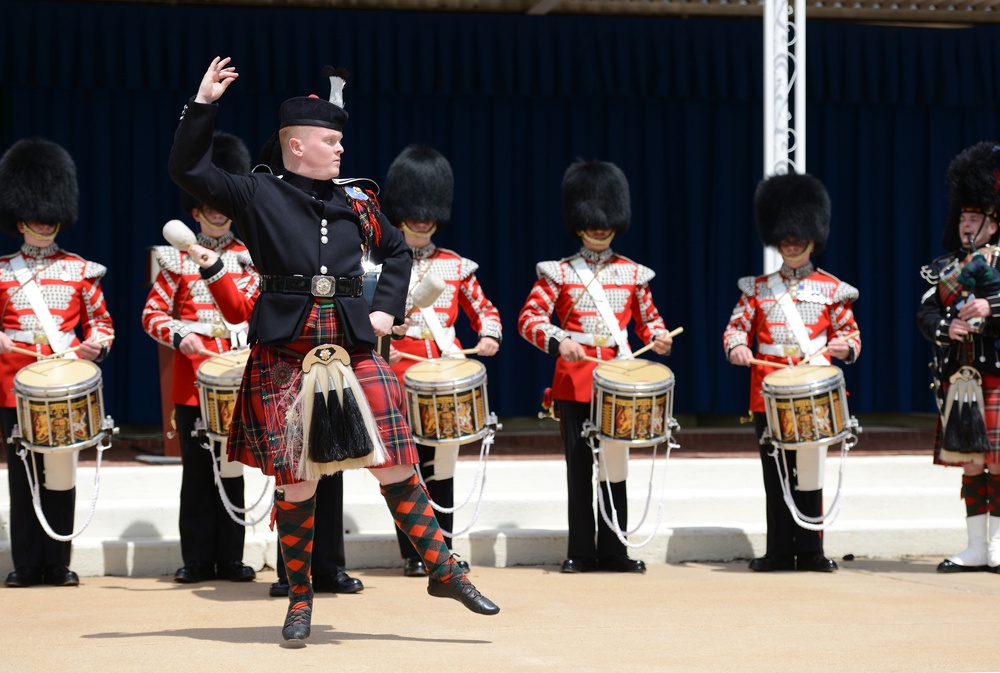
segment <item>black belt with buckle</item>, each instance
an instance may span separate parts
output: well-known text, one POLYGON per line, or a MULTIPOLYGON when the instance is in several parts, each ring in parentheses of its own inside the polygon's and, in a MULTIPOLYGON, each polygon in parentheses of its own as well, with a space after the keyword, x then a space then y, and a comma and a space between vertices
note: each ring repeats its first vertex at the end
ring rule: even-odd
POLYGON ((363 293, 363 277, 337 277, 321 275, 316 275, 311 277, 297 276, 283 276, 265 275, 262 279, 262 291, 292 294, 302 294, 320 298, 330 298, 340 296, 361 297, 363 293))

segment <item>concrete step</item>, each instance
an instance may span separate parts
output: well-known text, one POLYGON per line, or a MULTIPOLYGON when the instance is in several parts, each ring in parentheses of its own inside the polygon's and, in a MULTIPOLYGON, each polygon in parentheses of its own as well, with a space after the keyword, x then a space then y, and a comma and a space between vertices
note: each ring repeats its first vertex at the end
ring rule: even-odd
MULTIPOLYGON (((670 460, 633 457, 629 464, 629 524, 633 529, 631 555, 649 563, 728 560, 762 554, 765 542, 764 495, 758 458, 686 458, 678 450, 670 460)), ((829 555, 886 558, 916 555, 947 555, 965 547, 964 508, 959 495, 960 471, 933 465, 927 455, 850 456, 844 465, 842 509, 825 536, 829 555)), ((566 509, 565 470, 563 460, 493 459, 482 468, 476 459, 460 459, 456 479, 456 502, 461 503, 471 491, 470 501, 456 513, 456 530, 475 522, 469 533, 456 538, 454 548, 476 566, 557 564, 564 558, 566 509), (476 484, 485 474, 485 487, 481 499, 476 484)), ((92 521, 74 541, 74 569, 83 576, 170 574, 181 564, 177 524, 181 467, 174 465, 104 465, 100 468, 98 497, 92 521)), ((392 567, 400 564, 393 523, 374 478, 364 470, 345 474, 345 523, 349 567, 392 567)), ((262 522, 248 528, 244 560, 253 567, 274 566, 277 548, 265 514, 262 522)), ((77 527, 82 527, 89 513, 97 471, 84 464, 77 469, 77 527)), ((266 495, 250 518, 258 518, 268 510, 270 489, 260 473, 246 469, 246 497, 249 504, 266 495)), ((0 567, 10 567, 7 479, 0 480, 0 567)), ((825 492, 828 505, 837 493, 840 459, 831 455, 826 464, 825 492)))

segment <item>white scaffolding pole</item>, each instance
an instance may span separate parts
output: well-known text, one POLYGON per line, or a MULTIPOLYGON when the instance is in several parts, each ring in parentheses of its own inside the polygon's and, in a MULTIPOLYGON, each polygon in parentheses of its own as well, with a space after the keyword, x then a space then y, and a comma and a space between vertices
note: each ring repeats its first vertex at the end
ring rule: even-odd
MULTIPOLYGON (((804 174, 806 164, 805 107, 805 0, 794 0, 794 22, 790 33, 788 0, 764 0, 764 175, 786 174, 791 170, 804 174), (794 91, 794 115, 789 111, 789 95, 794 91)), ((764 248, 764 273, 770 273, 778 269, 781 263, 780 255, 774 248, 764 248)))

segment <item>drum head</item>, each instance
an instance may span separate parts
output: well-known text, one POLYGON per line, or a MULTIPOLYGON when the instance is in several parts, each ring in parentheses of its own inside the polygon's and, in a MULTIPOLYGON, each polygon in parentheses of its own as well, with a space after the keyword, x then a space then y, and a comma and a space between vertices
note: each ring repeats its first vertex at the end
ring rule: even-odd
POLYGON ((49 393, 58 393, 86 389, 100 381, 101 372, 97 365, 87 360, 58 358, 39 361, 28 365, 19 370, 14 378, 14 391, 49 393))
POLYGON ((787 391, 807 390, 813 388, 819 383, 828 381, 836 383, 844 377, 839 367, 831 365, 814 366, 810 365, 801 366, 779 369, 765 376, 763 380, 764 389, 787 391))
POLYGON ((230 384, 234 382, 238 384, 241 380, 249 355, 249 348, 238 351, 234 351, 209 358, 198 367, 197 376, 198 380, 210 383, 230 384))
POLYGON ((629 360, 613 360, 597 366, 594 372, 594 378, 596 383, 612 389, 641 391, 670 389, 673 385, 673 375, 671 370, 664 365, 643 359, 633 359, 629 360))
POLYGON ((464 358, 443 358, 424 362, 419 362, 408 368, 404 374, 404 382, 419 387, 428 386, 434 388, 439 388, 436 384, 449 383, 459 384, 464 383, 475 383, 485 377, 485 368, 483 364, 476 360, 464 358))

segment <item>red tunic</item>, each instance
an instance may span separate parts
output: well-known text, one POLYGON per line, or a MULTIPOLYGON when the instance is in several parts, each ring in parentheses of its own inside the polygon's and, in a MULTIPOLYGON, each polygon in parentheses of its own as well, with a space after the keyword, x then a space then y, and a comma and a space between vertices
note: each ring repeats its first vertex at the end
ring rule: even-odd
MULTIPOLYGON (((645 344, 667 331, 663 320, 653 303, 649 283, 655 274, 652 270, 610 250, 597 253, 583 248, 575 256, 556 261, 540 262, 536 268, 538 278, 519 314, 518 323, 519 333, 536 347, 552 355, 558 355, 559 342, 570 337, 579 342, 590 342, 595 345, 583 344, 587 355, 604 360, 614 359, 618 353, 618 345, 601 345, 613 343, 614 334, 601 317, 596 305, 571 263, 576 257, 582 257, 590 270, 601 283, 617 322, 613 331, 624 330, 633 319, 638 338, 645 344), (558 321, 558 325, 552 322, 553 313, 558 321)), ((572 363, 558 357, 552 388, 553 398, 588 403, 592 395, 594 363, 585 361, 572 363)))
MULTIPOLYGON (((54 350, 47 344, 34 343, 35 339, 28 339, 31 333, 41 340, 44 333, 25 292, 15 278, 11 262, 19 254, 23 256, 26 268, 31 272, 52 317, 60 331, 70 333, 80 328, 84 340, 114 335, 113 325, 99 281, 106 272, 106 267, 62 250, 54 243, 43 249, 23 244, 20 252, 0 257, 0 319, 2 326, 18 347, 35 350, 39 356, 50 354, 54 350)), ((38 359, 12 351, 0 357, 0 406, 11 408, 17 406, 13 391, 13 380, 18 370, 38 359)), ((79 345, 80 339, 75 335, 69 346, 79 345)), ((112 342, 108 341, 104 345, 110 349, 112 342)))
MULTIPOLYGON (((752 339, 756 338, 758 350, 764 349, 773 352, 758 352, 754 358, 787 364, 799 362, 805 356, 822 349, 829 339, 845 336, 859 330, 850 304, 860 296, 856 288, 809 264, 795 271, 783 265, 779 272, 783 289, 774 294, 769 284, 771 276, 744 277, 737 282, 743 293, 733 312, 723 336, 723 344, 727 355, 735 346, 744 345, 753 348, 752 339), (782 308, 778 303, 785 291, 790 296, 814 346, 809 353, 802 353, 789 326, 782 308), (789 353, 780 355, 773 353, 779 350, 789 353)), ((762 413, 766 410, 761 388, 764 377, 777 368, 756 365, 751 368, 750 411, 762 413)), ((849 340, 854 349, 849 363, 854 361, 861 352, 860 335, 849 340)))
MULTIPOLYGON (((230 233, 216 239, 200 234, 197 243, 218 252, 224 268, 207 280, 201 277, 201 269, 188 255, 170 246, 157 246, 154 251, 160 270, 147 298, 142 315, 143 329, 158 342, 175 350, 186 334, 197 333, 201 338, 203 349, 216 353, 228 352, 241 344, 228 327, 235 327, 245 346, 246 326, 260 288, 260 279, 243 244, 230 233)), ((171 399, 174 404, 198 406, 197 369, 208 357, 204 355, 184 355, 178 351, 174 357, 171 399)))
MULTIPOLYGON (((444 330, 452 331, 457 320, 459 308, 466 314, 474 331, 481 337, 492 337, 500 341, 502 337, 502 327, 499 312, 485 295, 475 275, 478 264, 450 250, 437 247, 432 243, 422 248, 414 248, 410 287, 411 292, 429 271, 445 282, 445 288, 432 307, 435 316, 444 330)), ((399 351, 425 358, 435 358, 441 356, 441 352, 425 322, 423 312, 415 309, 410 315, 413 325, 403 339, 393 341, 393 346, 399 351)), ((391 368, 402 384, 405 371, 417 361, 403 358, 391 368)), ((412 307, 412 300, 408 294, 406 308, 408 312, 412 307)), ((463 348, 456 337, 453 341, 457 350, 463 348)))

